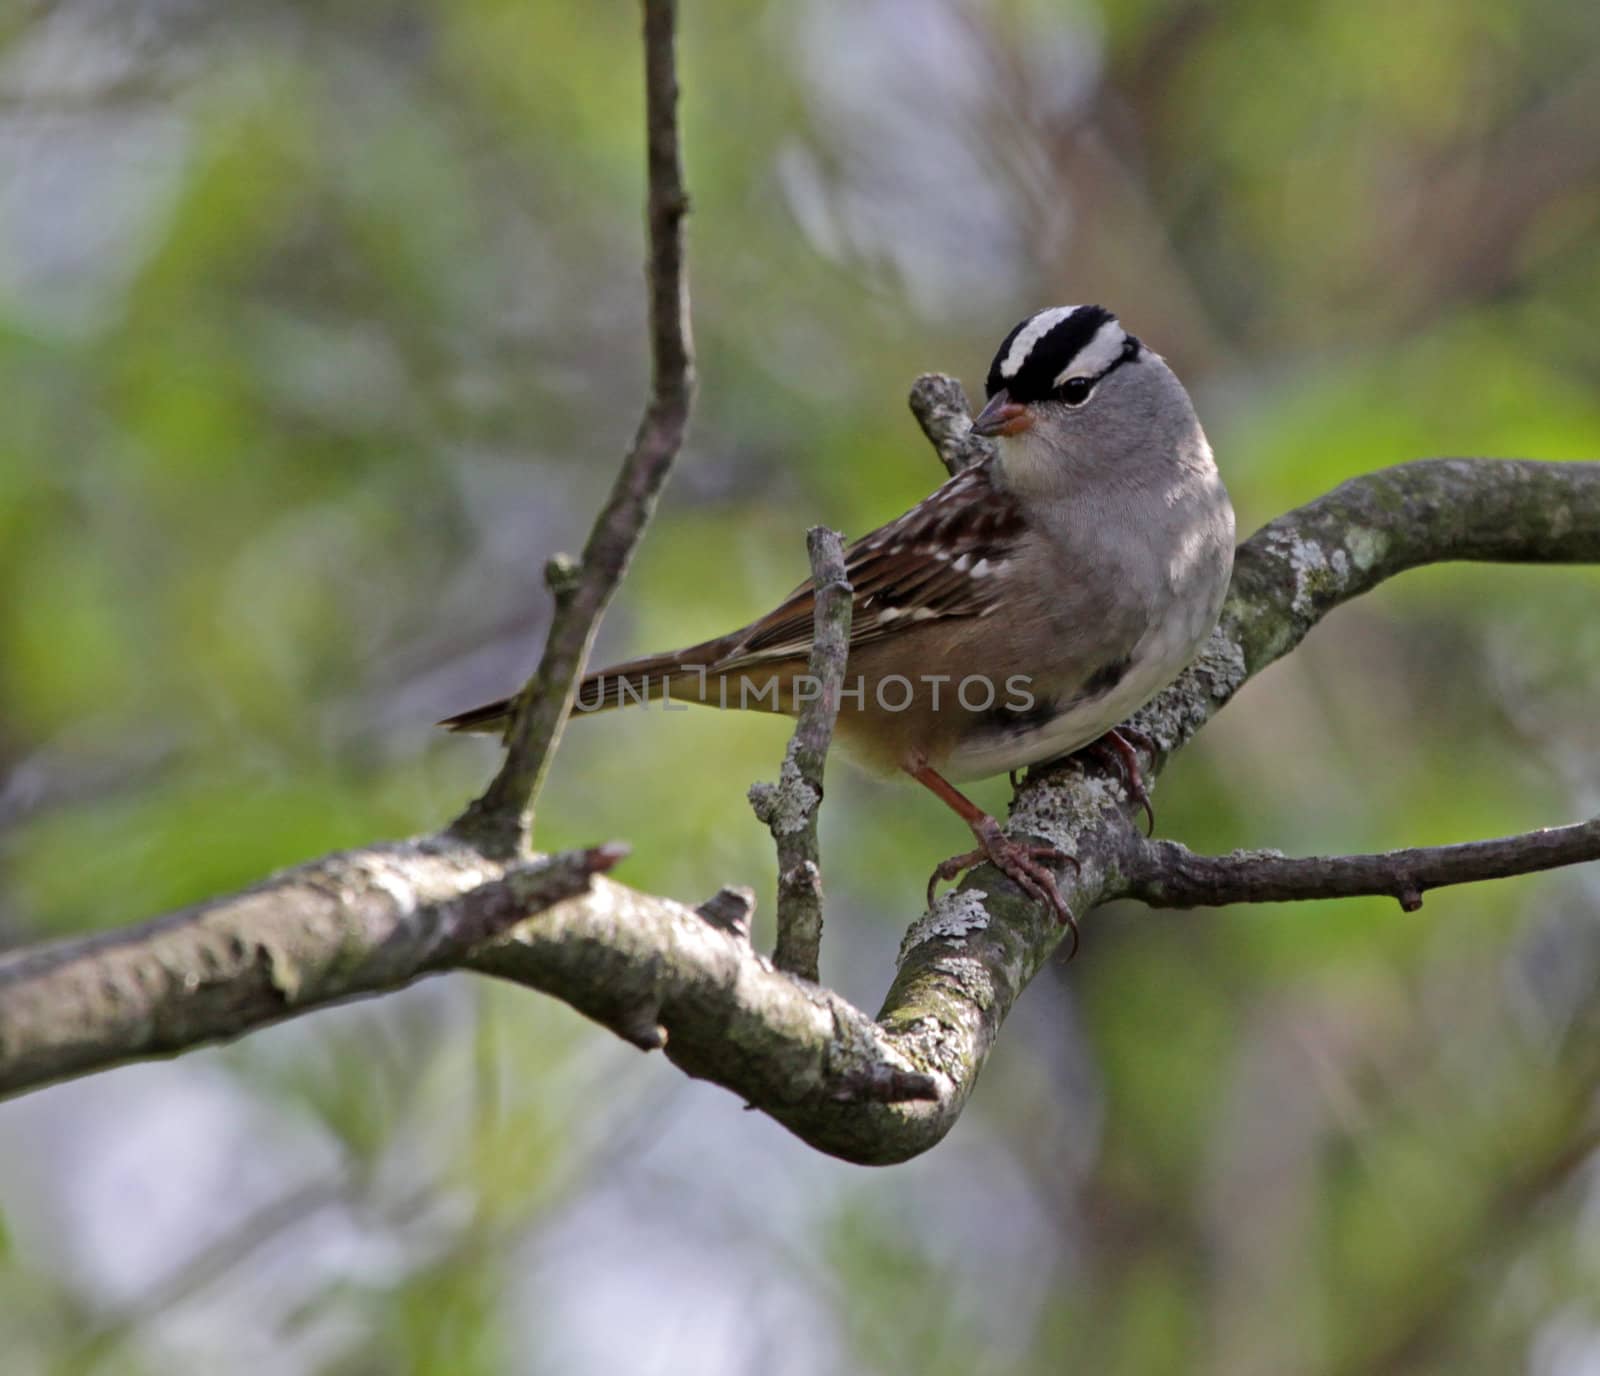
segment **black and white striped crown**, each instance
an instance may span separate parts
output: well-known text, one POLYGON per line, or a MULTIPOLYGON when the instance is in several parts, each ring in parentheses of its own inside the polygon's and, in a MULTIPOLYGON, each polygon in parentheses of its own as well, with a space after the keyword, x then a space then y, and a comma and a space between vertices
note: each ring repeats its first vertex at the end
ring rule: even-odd
POLYGON ((1048 399, 1070 377, 1098 377, 1122 360, 1130 338, 1112 313, 1099 305, 1049 307, 1028 317, 1013 328, 998 348, 986 379, 986 391, 990 398, 1003 387, 1014 401, 1023 403, 1048 399))

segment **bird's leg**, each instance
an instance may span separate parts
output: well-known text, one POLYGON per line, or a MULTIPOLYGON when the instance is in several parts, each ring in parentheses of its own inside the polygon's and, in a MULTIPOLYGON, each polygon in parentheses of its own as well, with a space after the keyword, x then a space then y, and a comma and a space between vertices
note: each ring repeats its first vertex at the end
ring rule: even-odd
POLYGON ((1072 934, 1071 954, 1077 953, 1078 926, 1050 871, 1040 861, 1071 865, 1077 871, 1079 862, 1052 845, 1017 842, 1005 836, 997 822, 923 761, 914 759, 903 765, 907 773, 934 793, 965 821, 980 844, 978 849, 946 860, 935 868, 928 885, 928 901, 931 908, 936 883, 955 878, 965 870, 986 860, 994 864, 1036 901, 1050 905, 1060 924, 1070 927, 1072 934))
POLYGON ((1153 759, 1158 752, 1159 745, 1155 738, 1142 730, 1123 723, 1114 729, 1126 742, 1150 755, 1153 759))
POLYGON ((1083 753, 1092 753, 1103 759, 1111 757, 1121 773, 1130 798, 1145 811, 1147 821, 1147 835, 1153 835, 1155 817, 1152 804, 1142 776, 1136 745, 1149 751, 1153 759, 1156 752, 1156 742, 1145 733, 1125 726, 1112 728, 1096 740, 1081 748, 1083 753))

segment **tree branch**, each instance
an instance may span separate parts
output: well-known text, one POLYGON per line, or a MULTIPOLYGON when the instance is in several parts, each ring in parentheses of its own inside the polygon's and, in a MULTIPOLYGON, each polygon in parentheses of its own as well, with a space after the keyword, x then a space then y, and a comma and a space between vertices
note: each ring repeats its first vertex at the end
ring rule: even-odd
POLYGON ((1380 854, 1293 858, 1272 851, 1244 850, 1217 856, 1198 855, 1177 843, 1131 835, 1121 857, 1122 895, 1162 908, 1186 908, 1246 902, 1268 902, 1378 895, 1393 896, 1407 912, 1419 909, 1427 889, 1514 876, 1600 859, 1600 818, 1583 823, 1490 840, 1435 847, 1396 850, 1380 854))
MULTIPOLYGON (((1546 462, 1512 459, 1437 458, 1401 464, 1350 480, 1324 496, 1269 523, 1240 547, 1217 637, 1237 648, 1247 678, 1294 648, 1315 623, 1336 606, 1409 569, 1436 562, 1592 563, 1600 560, 1600 462, 1546 462)), ((1170 690, 1157 699, 1151 719, 1170 716, 1194 693, 1170 690)), ((1230 694, 1213 699, 1215 712, 1230 694)))
MULTIPOLYGON (((979 867, 910 928, 895 978, 876 1020, 830 991, 783 973, 747 943, 748 896, 727 890, 700 911, 596 877, 620 855, 614 847, 542 860, 499 859, 452 833, 337 855, 285 873, 250 891, 114 934, 23 951, 0 961, 0 1093, 216 1040, 343 998, 399 987, 428 971, 468 967, 551 993, 643 1048, 661 1047, 683 1070, 727 1087, 824 1152, 875 1165, 907 1159, 937 1143, 958 1117, 1014 1000, 1061 940, 1060 926, 991 867, 979 867)), ((1134 719, 1160 746, 1147 780, 1258 670, 1290 650, 1325 612, 1407 567, 1450 559, 1600 561, 1600 464, 1446 459, 1411 463, 1359 478, 1267 525, 1241 547, 1222 620, 1195 665, 1134 719)), ((1012 810, 1011 834, 1047 840, 1079 858, 1081 871, 1064 879, 1064 896, 1079 914, 1127 891, 1138 877, 1134 807, 1118 781, 1075 762, 1029 774, 1012 810)), ((1596 823, 1546 834, 1562 847, 1596 823)), ((1424 865, 1412 877, 1427 887, 1447 875, 1424 865)), ((1563 851, 1561 864, 1592 854, 1563 851)))
POLYGON ((933 445, 949 473, 953 475, 992 456, 994 451, 992 442, 972 433, 972 422, 965 393, 959 381, 949 375, 932 373, 921 375, 911 387, 909 405, 925 435, 933 445))
POLYGON ((292 1015, 352 997, 400 988, 427 973, 460 966, 471 951, 516 923, 586 889, 594 875, 606 872, 627 853, 616 845, 528 860, 497 862, 449 834, 337 853, 276 875, 248 890, 109 933, 26 948, 0 956, 0 1095, 112 1065, 232 1038, 292 1015))
POLYGON ((684 265, 683 221, 688 211, 680 154, 675 34, 676 0, 643 0, 648 188, 647 192, 649 307, 652 373, 651 394, 630 450, 614 482, 608 501, 595 520, 576 571, 557 565, 547 570, 556 605, 546 645, 537 669, 517 697, 506 737, 507 757, 491 785, 454 824, 458 833, 500 854, 514 854, 526 844, 536 798, 571 709, 574 694, 600 620, 635 551, 686 431, 694 384, 688 286, 684 265))
POLYGON ((824 914, 818 824, 826 759, 837 715, 849 647, 853 602, 840 535, 819 525, 810 529, 807 539, 814 588, 813 643, 808 665, 807 689, 816 693, 806 703, 786 751, 778 785, 756 784, 748 791, 752 808, 774 837, 778 857, 777 943, 773 958, 778 968, 816 982, 824 914))

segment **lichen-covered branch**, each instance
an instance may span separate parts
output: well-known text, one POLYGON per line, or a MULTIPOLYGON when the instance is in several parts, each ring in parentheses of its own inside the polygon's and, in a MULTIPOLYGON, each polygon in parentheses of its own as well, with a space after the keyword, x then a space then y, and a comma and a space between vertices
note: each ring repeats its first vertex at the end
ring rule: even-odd
POLYGON ((814 590, 813 637, 806 688, 809 695, 786 751, 777 785, 755 784, 748 793, 753 809, 774 837, 778 860, 776 965, 779 969, 817 981, 823 920, 823 904, 818 827, 826 758, 839 708, 854 606, 839 533, 818 525, 808 532, 808 547, 814 590))
MULTIPOLYGON (((468 967, 550 992, 643 1048, 661 1047, 683 1070, 726 1086, 818 1148, 855 1161, 880 1164, 906 1159, 934 1145, 958 1118, 1012 1004, 1062 938, 1056 922, 990 867, 979 867, 908 931, 893 982, 876 1019, 827 990, 785 974, 748 943, 749 894, 726 889, 698 910, 590 875, 616 858, 609 849, 545 861, 497 861, 454 835, 330 857, 240 895, 107 936, 20 952, 0 962, 0 1090, 9 1091, 233 1035, 332 1000, 397 987, 428 971, 468 967)), ((1600 463, 1429 460, 1359 478, 1266 526, 1242 546, 1224 617, 1198 662, 1136 719, 1162 748, 1148 779, 1259 669, 1290 649, 1326 611, 1407 567, 1454 558, 1564 562, 1600 561, 1600 463)), ((1079 914, 1146 881, 1129 851, 1138 844, 1133 805, 1115 778, 1075 762, 1029 775, 1012 812, 1011 832, 1051 841, 1077 857, 1082 869, 1064 880, 1064 894, 1079 914)), ((1492 845, 1558 847, 1560 864, 1585 856, 1594 823, 1492 845)), ((1444 880, 1445 870, 1421 868, 1411 876, 1423 888, 1444 880)))
POLYGON ((597 881, 589 895, 559 905, 471 955, 471 967, 549 992, 640 1046, 658 1046, 688 1074, 721 1084, 822 1150, 863 1163, 884 1164, 911 1156, 938 1141, 958 1114, 970 1085, 945 1073, 944 1062, 967 1063, 979 1053, 966 1036, 948 1036, 931 1025, 889 1029, 835 993, 780 971, 738 934, 726 931, 694 909, 608 881, 597 881))
POLYGON ((1379 854, 1292 858, 1273 851, 1245 850, 1214 856, 1196 854, 1178 843, 1131 837, 1118 862, 1123 879, 1122 894, 1156 907, 1173 908, 1379 895, 1394 897, 1405 911, 1418 910, 1428 889, 1509 877, 1600 859, 1600 818, 1596 820, 1495 839, 1433 847, 1396 850, 1379 854))
POLYGON ((912 386, 909 397, 910 409, 949 473, 953 475, 991 456, 994 452, 992 442, 972 432, 972 422, 964 389, 958 380, 946 374, 932 373, 920 376, 912 386))
POLYGON ((459 966, 468 954, 508 927, 585 888, 627 853, 620 845, 510 862, 494 861, 459 839, 443 835, 330 855, 272 877, 249 890, 99 935, 29 947, 0 956, 0 1095, 78 1074, 235 1036, 332 1002, 402 987, 424 974, 459 966))
MULTIPOLYGON (((1178 717, 1196 700, 1193 687, 1220 688, 1230 675, 1241 672, 1240 683, 1292 649, 1326 612, 1408 569, 1436 562, 1594 563, 1600 560, 1600 462, 1545 462, 1509 459, 1438 458, 1405 463, 1352 479, 1326 495, 1275 520, 1257 532, 1238 550, 1230 592, 1202 685, 1190 675, 1137 720, 1166 728, 1170 745, 1188 738, 1178 717), (1237 661, 1236 671, 1215 663, 1218 652, 1237 661)), ((1204 715, 1208 716, 1232 695, 1228 689, 1204 715)))
POLYGON ((537 795, 571 709, 574 694, 600 620, 635 551, 685 434, 693 393, 694 379, 683 227, 689 204, 683 178, 677 113, 676 0, 643 0, 646 107, 649 321, 652 373, 650 396, 631 447, 615 479, 609 498, 594 522, 577 569, 550 578, 556 607, 540 665, 518 695, 506 737, 507 755, 496 778, 455 824, 457 832, 501 854, 514 854, 525 844, 537 795))

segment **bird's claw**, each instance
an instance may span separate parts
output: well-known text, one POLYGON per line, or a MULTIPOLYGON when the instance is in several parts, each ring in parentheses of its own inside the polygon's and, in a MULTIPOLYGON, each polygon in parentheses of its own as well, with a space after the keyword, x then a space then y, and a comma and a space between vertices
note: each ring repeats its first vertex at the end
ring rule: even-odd
POLYGON ((934 906, 936 885, 942 880, 953 880, 975 865, 986 862, 992 863, 1034 900, 1051 908, 1060 924, 1070 929, 1072 941, 1067 960, 1071 960, 1078 951, 1079 931, 1075 918, 1060 891, 1054 876, 1042 861, 1059 866, 1070 864, 1076 873, 1080 868, 1078 861, 1055 846, 1042 843, 1014 841, 1004 835, 992 818, 984 818, 984 824, 974 825, 974 831, 981 844, 979 848, 947 859, 935 867, 927 886, 928 906, 934 906))
POLYGON ((1134 728, 1122 726, 1113 728, 1085 748, 1096 753, 1113 757, 1131 800, 1144 811, 1147 823, 1147 835, 1153 835, 1155 820, 1153 805, 1143 779, 1136 747, 1144 749, 1154 758, 1157 750, 1156 742, 1145 733, 1134 728))

